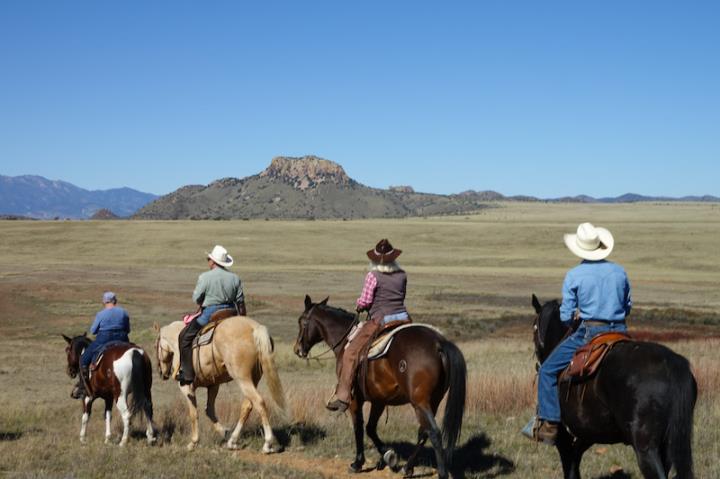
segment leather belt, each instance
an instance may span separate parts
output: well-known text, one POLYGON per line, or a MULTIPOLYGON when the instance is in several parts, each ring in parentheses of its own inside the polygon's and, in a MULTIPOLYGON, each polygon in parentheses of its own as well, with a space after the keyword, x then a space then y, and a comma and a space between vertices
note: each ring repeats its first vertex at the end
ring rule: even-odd
POLYGON ((624 323, 624 320, 605 321, 601 320, 583 320, 583 324, 585 324, 591 326, 602 326, 618 324, 624 323))

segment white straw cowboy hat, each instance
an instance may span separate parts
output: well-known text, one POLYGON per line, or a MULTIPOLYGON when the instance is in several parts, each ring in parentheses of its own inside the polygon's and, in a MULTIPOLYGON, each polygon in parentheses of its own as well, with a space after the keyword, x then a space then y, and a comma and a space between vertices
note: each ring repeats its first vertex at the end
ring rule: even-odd
POLYGON ((228 253, 226 249, 222 246, 216 245, 210 253, 207 253, 207 257, 214 262, 219 265, 223 267, 231 267, 234 261, 232 257, 228 253))
POLYGON ((602 260, 611 254, 614 244, 614 239, 611 233, 607 229, 600 227, 596 227, 590 223, 585 222, 579 225, 576 234, 564 234, 564 242, 571 252, 583 259, 594 261, 602 260))

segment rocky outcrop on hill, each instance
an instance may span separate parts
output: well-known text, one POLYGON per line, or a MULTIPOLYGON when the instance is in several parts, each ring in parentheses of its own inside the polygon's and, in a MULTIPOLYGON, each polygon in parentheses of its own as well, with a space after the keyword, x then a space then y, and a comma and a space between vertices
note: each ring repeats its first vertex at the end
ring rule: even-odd
POLYGON ((460 214, 478 211, 500 201, 610 201, 606 199, 595 200, 589 197, 580 197, 544 200, 529 196, 506 196, 494 191, 467 191, 453 195, 418 193, 408 186, 394 186, 387 190, 365 186, 350 178, 340 164, 314 156, 298 157, 275 157, 265 170, 256 175, 243 178, 222 178, 204 186, 200 185, 186 186, 158 199, 139 210, 133 217, 140 219, 193 219, 302 218, 306 219, 323 218, 396 218, 400 217, 460 214))
POLYGON ((473 198, 459 199, 442 195, 415 193, 411 188, 391 191, 367 187, 350 178, 339 164, 314 156, 298 157, 275 157, 265 170, 256 175, 240 179, 234 178, 225 178, 204 186, 185 187, 158 199, 137 212, 134 218, 149 219, 229 219, 252 218, 374 218, 450 214, 477 210, 488 205, 473 198))
POLYGON ((303 191, 309 188, 316 188, 319 184, 327 183, 342 186, 352 185, 354 181, 348 177, 341 165, 334 162, 314 156, 307 156, 303 157, 274 157, 270 165, 258 175, 262 178, 268 178, 275 181, 281 181, 291 185, 295 188, 303 191))

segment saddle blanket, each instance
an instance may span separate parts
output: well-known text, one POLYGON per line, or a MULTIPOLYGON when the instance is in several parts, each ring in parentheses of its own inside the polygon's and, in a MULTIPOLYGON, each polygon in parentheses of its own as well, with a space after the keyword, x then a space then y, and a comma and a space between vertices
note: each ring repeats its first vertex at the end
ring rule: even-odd
POLYGON ((389 331, 388 333, 381 336, 374 340, 368 352, 368 359, 378 359, 384 356, 389 349, 393 341, 395 334, 405 329, 416 327, 422 327, 431 329, 440 334, 442 334, 440 330, 433 326, 427 324, 417 323, 413 323, 400 326, 389 331))
POLYGON ((195 348, 206 345, 212 342, 213 337, 215 329, 215 326, 217 326, 217 323, 212 323, 208 324, 213 326, 211 327, 206 327, 194 338, 192 347, 195 348))

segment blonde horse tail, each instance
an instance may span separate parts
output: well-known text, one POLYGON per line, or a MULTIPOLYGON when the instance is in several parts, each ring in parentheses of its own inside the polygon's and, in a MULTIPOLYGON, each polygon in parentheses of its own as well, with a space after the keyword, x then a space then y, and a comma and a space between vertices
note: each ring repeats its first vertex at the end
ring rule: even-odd
POLYGON ((286 407, 285 396, 280 378, 277 371, 274 360, 274 351, 273 342, 265 326, 259 325, 253 330, 253 335, 261 367, 266 379, 271 396, 276 405, 284 412, 286 407))

